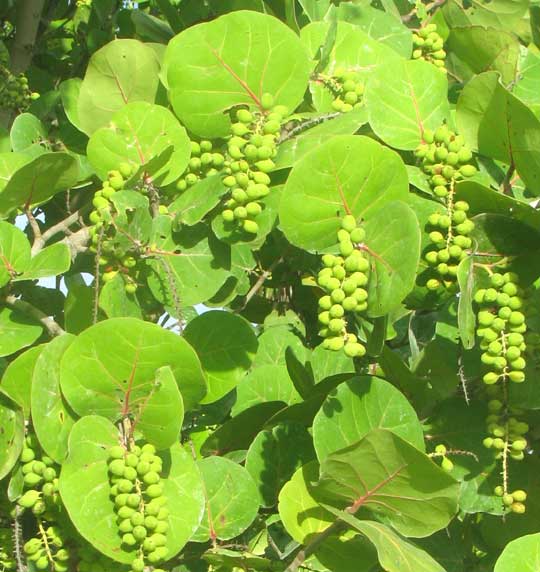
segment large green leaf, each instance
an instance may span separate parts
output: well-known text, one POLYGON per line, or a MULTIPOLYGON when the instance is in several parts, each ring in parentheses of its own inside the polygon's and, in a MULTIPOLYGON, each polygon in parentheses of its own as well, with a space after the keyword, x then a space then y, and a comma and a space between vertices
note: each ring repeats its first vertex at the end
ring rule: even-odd
POLYGON ((22 113, 15 118, 11 127, 10 134, 11 148, 16 152, 23 152, 34 157, 45 152, 45 145, 48 141, 47 132, 41 121, 35 116, 30 113, 22 113))
POLYGON ((45 248, 30 260, 24 272, 14 280, 36 280, 47 277, 60 275, 69 270, 71 263, 71 256, 69 248, 67 244, 59 242, 45 248))
POLYGON ((60 362, 64 353, 76 338, 72 335, 67 334, 56 338, 44 346, 38 357, 33 372, 31 394, 31 410, 35 413, 32 417, 32 424, 40 443, 46 454, 58 463, 62 462, 67 454, 67 447, 69 434, 77 418, 62 396, 60 388, 60 362))
POLYGON ((6 307, 0 310, 0 357, 11 355, 19 350, 32 344, 39 338, 42 332, 42 326, 36 323, 19 312, 6 307))
POLYGON ((187 228, 183 228, 181 232, 173 235, 170 228, 172 221, 168 218, 166 222, 168 228, 163 228, 163 232, 158 235, 155 242, 161 254, 150 262, 152 272, 148 279, 148 283, 154 296, 169 307, 175 307, 175 297, 182 307, 191 306, 205 301, 213 296, 229 276, 230 260, 230 251, 229 247, 216 240, 207 227, 202 224, 187 228))
POLYGON ((24 435, 24 416, 22 410, 5 396, 0 393, 0 426, 2 429, 0 432, 0 481, 10 472, 19 457, 23 445, 24 435))
POLYGON ((279 401, 284 404, 291 404, 300 402, 301 398, 294 385, 288 373, 286 366, 282 365, 263 365, 254 369, 246 376, 241 381, 237 387, 237 400, 233 408, 232 412, 235 416, 256 404, 268 402, 274 402, 279 401))
POLYGON ((13 360, 6 369, 1 379, 0 391, 12 399, 18 406, 22 408, 25 418, 29 418, 31 406, 31 394, 33 373, 36 366, 36 362, 41 352, 45 346, 41 345, 30 348, 13 360))
POLYGON ((164 186, 177 180, 185 169, 190 157, 190 142, 185 130, 170 111, 164 107, 141 101, 127 103, 115 113, 108 124, 94 132, 90 138, 87 151, 89 160, 101 179, 105 179, 109 170, 118 168, 119 163, 127 162, 138 168, 147 166, 145 170, 157 184, 164 186), (148 168, 149 162, 172 145, 174 150, 166 164, 155 169, 148 168))
POLYGON ((473 308, 474 274, 473 257, 469 256, 461 261, 458 267, 457 276, 460 292, 458 307, 458 324, 462 343, 465 349, 470 349, 474 346, 475 340, 475 330, 476 320, 473 308))
POLYGON ((335 248, 337 244, 337 232, 340 227, 341 218, 349 211, 358 219, 370 217, 374 212, 392 200, 405 199, 408 193, 408 180, 405 167, 401 159, 396 153, 367 137, 350 135, 335 136, 305 156, 296 163, 288 178, 280 205, 280 225, 288 240, 295 245, 311 251, 335 248), (362 160, 356 161, 359 156, 362 160))
POLYGON ((328 508, 345 523, 365 536, 373 543, 377 550, 380 565, 388 572, 446 572, 428 553, 405 540, 385 525, 377 522, 366 520, 360 520, 345 512, 328 508))
POLYGON ((30 245, 25 235, 19 228, 7 222, 0 221, 0 287, 5 286, 9 281, 25 271, 30 261, 30 245))
POLYGON ((265 365, 286 365, 286 353, 288 350, 293 352, 297 359, 304 362, 308 351, 304 346, 301 339, 291 331, 289 327, 285 326, 276 326, 266 329, 258 338, 258 345, 257 353, 253 362, 253 368, 265 365))
POLYGON ((495 71, 500 73, 502 81, 506 84, 514 80, 516 75, 520 48, 519 42, 515 35, 508 33, 496 28, 486 28, 480 26, 453 28, 445 48, 450 52, 449 61, 453 70, 465 83, 477 74, 488 71, 495 71))
POLYGON ((458 101, 457 110, 457 122, 459 129, 470 146, 481 154, 514 165, 522 180, 533 193, 540 193, 540 122, 529 108, 517 98, 508 92, 500 83, 499 75, 495 72, 485 72, 472 79, 463 90, 458 101))
POLYGON ((242 378, 250 367, 257 349, 257 340, 252 327, 244 318, 225 311, 206 312, 192 320, 188 325, 185 331, 184 336, 197 353, 208 378, 208 391, 202 403, 211 403, 218 400, 238 385, 242 378))
POLYGON ((143 315, 136 295, 127 293, 125 288, 126 283, 121 274, 117 274, 114 278, 103 285, 99 294, 99 307, 104 311, 108 318, 129 317, 142 319, 143 315))
POLYGON ((262 506, 271 507, 277 503, 279 493, 283 486, 301 466, 314 459, 315 455, 312 439, 307 429, 301 425, 294 423, 282 423, 269 430, 260 431, 248 450, 245 465, 247 470, 253 478, 257 486, 262 506))
POLYGON ((421 234, 420 227, 415 213, 406 203, 399 201, 394 201, 383 206, 368 218, 365 225, 366 235, 366 243, 370 250, 368 251, 371 267, 368 288, 368 315, 373 317, 384 316, 396 308, 405 297, 414 287, 420 254, 421 234))
POLYGON ((414 537, 425 537, 445 527, 456 513, 459 486, 457 482, 440 468, 426 455, 390 431, 376 428, 372 430, 360 441, 329 455, 321 464, 321 476, 316 488, 317 498, 322 500, 329 499, 341 508, 345 503, 355 511, 361 507, 367 514, 374 515, 381 521, 392 526, 402 535, 414 537))
POLYGON ((532 534, 518 538, 510 542, 505 548, 496 563, 494 572, 514 572, 518 570, 521 572, 535 572, 540 569, 540 533, 536 534, 532 534))
POLYGON ((424 441, 422 427, 414 410, 402 393, 386 381, 375 377, 362 376, 353 378, 340 386, 329 394, 313 422, 313 439, 318 458, 321 462, 333 453, 357 442, 370 432, 372 428, 385 428, 406 440, 420 450, 424 451, 424 441))
MULTIPOLYGON (((69 437, 69 454, 62 466, 59 485, 61 497, 72 522, 80 534, 102 553, 118 562, 132 563, 134 553, 124 551, 121 546, 121 534, 117 526, 113 499, 110 495, 108 471, 108 448, 118 444, 119 436, 116 427, 103 417, 89 415, 77 421, 69 437)), ((204 507, 203 489, 200 475, 194 460, 177 444, 160 454, 164 462, 163 486, 169 512, 169 530, 167 534, 167 547, 171 557, 179 552, 199 525, 204 507)))
POLYGON ((534 52, 528 50, 520 62, 518 76, 512 90, 513 94, 526 104, 535 114, 538 118, 540 115, 540 57, 534 52))
POLYGON ((237 11, 221 17, 211 22, 192 26, 171 40, 168 46, 164 61, 173 109, 182 122, 197 135, 208 137, 223 137, 229 134, 230 120, 226 113, 232 107, 243 104, 260 108, 260 99, 265 92, 274 95, 275 103, 287 106, 292 112, 301 101, 307 85, 311 65, 307 54, 298 37, 280 21, 270 16, 248 11, 237 11))
POLYGON ((514 32, 519 22, 527 11, 529 7, 529 0, 478 0, 473 3, 468 2, 465 0, 451 0, 444 5, 443 10, 444 18, 451 27, 474 25, 497 28, 514 32))
POLYGON ((114 421, 127 414, 140 414, 145 407, 155 409, 156 415, 161 407, 165 407, 171 396, 170 390, 158 377, 158 369, 167 365, 171 368, 183 398, 186 409, 191 408, 204 397, 206 390, 206 380, 196 353, 184 339, 154 324, 131 318, 117 318, 101 322, 85 330, 66 351, 61 362, 60 379, 63 393, 71 406, 80 415, 98 414, 114 421), (150 395, 152 403, 146 403, 150 395))
POLYGON ((111 119, 115 112, 129 102, 138 101, 154 102, 159 82, 158 76, 159 62, 153 49, 141 42, 131 39, 118 39, 109 43, 93 54, 88 65, 84 79, 80 87, 76 116, 78 123, 77 127, 89 135, 99 128, 105 126, 111 119))
POLYGON ((192 537, 192 541, 205 542, 211 539, 227 540, 236 537, 249 527, 258 513, 257 490, 254 481, 244 467, 226 458, 214 456, 199 460, 197 465, 201 473, 204 485, 205 503, 206 505, 202 521, 199 528, 192 537))
MULTIPOLYGON (((395 51, 381 43, 369 37, 367 33, 355 26, 346 22, 338 22, 336 38, 327 59, 327 64, 322 72, 330 76, 338 68, 352 69, 358 72, 364 81, 381 63, 394 59, 399 60, 399 56, 395 51)), ((316 56, 320 46, 324 44, 330 26, 330 22, 314 22, 303 28, 301 32, 301 38, 313 58, 316 56)), ((333 112, 332 102, 335 96, 315 77, 310 85, 313 96, 313 102, 316 109, 322 112, 333 112)))
POLYGON ((47 201, 57 193, 72 187, 78 181, 78 167, 77 162, 73 156, 66 153, 57 152, 53 153, 46 153, 37 157, 17 170, 13 175, 5 187, 0 193, 0 215, 4 216, 10 213, 15 209, 42 203, 47 201))
POLYGON ((64 110, 71 124, 82 131, 80 124, 78 106, 78 101, 82 80, 81 78, 70 78, 60 83, 59 90, 64 110))
POLYGON ((5 187, 15 172, 25 164, 29 162, 31 158, 23 153, 3 152, 0 155, 0 193, 5 187))
POLYGON ((370 124, 376 135, 389 145, 401 149, 414 149, 420 144, 424 130, 437 128, 449 115, 449 108, 447 98, 447 80, 445 75, 433 65, 423 61, 390 60, 377 67, 370 77, 366 87, 365 100, 368 111, 370 124))

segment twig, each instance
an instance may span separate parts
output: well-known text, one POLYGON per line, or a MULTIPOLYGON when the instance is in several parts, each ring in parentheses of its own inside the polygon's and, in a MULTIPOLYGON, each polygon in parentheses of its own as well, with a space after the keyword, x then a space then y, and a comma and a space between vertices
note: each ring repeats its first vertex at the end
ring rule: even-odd
POLYGON ((337 520, 327 528, 316 536, 313 540, 297 553, 294 559, 285 570, 284 572, 296 572, 302 565, 307 558, 314 553, 317 548, 328 538, 337 532, 343 525, 342 521, 337 520))
POLYGON ((248 304, 251 300, 261 288, 266 280, 270 277, 273 271, 283 260, 283 255, 272 263, 270 267, 261 274, 258 279, 252 287, 247 294, 243 304, 237 311, 238 312, 244 309, 248 304))
POLYGON ((95 272, 93 304, 92 320, 92 324, 96 324, 98 319, 99 303, 100 270, 100 262, 103 236, 104 232, 104 227, 100 227, 99 234, 97 245, 95 257, 95 272))
POLYGON ((294 137, 298 134, 322 123, 326 121, 334 118, 343 114, 340 112, 334 112, 312 118, 302 122, 297 125, 289 130, 285 130, 281 136, 277 143, 279 144, 290 139, 294 137))
POLYGON ((76 211, 65 219, 52 226, 37 237, 35 237, 31 252, 33 256, 39 252, 44 247, 48 240, 49 240, 57 234, 68 231, 70 226, 76 223, 81 215, 81 211, 76 211))
POLYGON ((512 196, 512 177, 515 171, 515 166, 512 160, 502 182, 500 187, 500 191, 504 194, 512 196))
POLYGON ((40 310, 29 303, 20 299, 19 299, 12 295, 8 295, 5 299, 5 303, 12 308, 20 311, 29 317, 41 323, 47 330, 51 336, 57 336, 65 333, 58 323, 51 317, 48 316, 40 310))
POLYGON ((25 214, 27 218, 29 224, 32 230, 34 238, 34 244, 42 238, 41 230, 37 221, 32 212, 31 208, 27 207, 25 210, 25 214))
POLYGON ((21 507, 17 504, 15 508, 12 524, 13 534, 12 532, 14 553, 17 566, 17 572, 27 572, 27 566, 25 560, 23 548, 23 531, 20 523, 21 507))

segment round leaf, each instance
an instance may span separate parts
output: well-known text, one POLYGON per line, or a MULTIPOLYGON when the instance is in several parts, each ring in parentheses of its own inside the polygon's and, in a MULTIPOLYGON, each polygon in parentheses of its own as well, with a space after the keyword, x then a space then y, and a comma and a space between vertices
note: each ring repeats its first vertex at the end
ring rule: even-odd
POLYGON ((311 251, 323 250, 336 245, 341 218, 349 211, 358 219, 370 217, 374 212, 390 201, 401 199, 405 200, 408 194, 408 179, 406 169, 399 155, 371 139, 364 136, 344 135, 334 137, 305 156, 294 166, 287 181, 280 206, 280 225, 288 240, 295 245, 311 251))
POLYGON ((254 481, 244 467, 226 458, 213 456, 203 459, 197 463, 203 479, 204 485, 206 508, 199 528, 191 540, 198 542, 204 542, 210 539, 228 540, 237 536, 249 527, 255 518, 259 508, 257 500, 258 496, 254 481))
POLYGON ((31 320, 21 313, 9 308, 4 308, 0 310, 0 357, 11 355, 19 350, 32 344, 39 338, 42 332, 42 327, 31 320))
POLYGON ((114 421, 129 413, 140 413, 150 395, 154 395, 154 404, 145 407, 158 407, 159 395, 165 400, 169 398, 166 388, 155 384, 157 371, 160 367, 169 366, 175 377, 187 408, 192 407, 205 395, 206 389, 205 377, 195 352, 185 340, 173 333, 154 324, 131 318, 116 318, 99 323, 85 330, 66 351, 61 362, 60 378, 62 390, 68 402, 79 415, 99 414, 114 421))
POLYGON ((0 287, 5 286, 8 282, 19 274, 24 272, 30 262, 30 245, 26 236, 19 228, 7 222, 1 221, 0 224, 0 287))
POLYGON ((514 572, 518 570, 521 572, 536 572, 538 569, 540 549, 540 533, 523 536, 511 541, 505 548, 496 563, 494 572, 514 572))
POLYGON ((0 480, 4 478, 11 470, 19 457, 22 448, 24 437, 24 416, 22 410, 18 407, 6 397, 0 394, 0 426, 2 429, 0 432, 0 480))
POLYGON ((206 312, 192 320, 188 325, 184 334, 185 339, 190 343, 197 353, 204 369, 208 376, 208 392, 202 403, 213 403, 236 387, 250 367, 257 349, 257 340, 252 327, 244 318, 225 311, 206 312))

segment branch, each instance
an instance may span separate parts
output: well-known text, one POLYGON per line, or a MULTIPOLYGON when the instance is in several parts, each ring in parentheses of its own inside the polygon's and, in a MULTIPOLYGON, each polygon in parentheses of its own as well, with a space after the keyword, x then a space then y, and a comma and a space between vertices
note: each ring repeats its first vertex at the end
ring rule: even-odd
POLYGON ((502 182, 500 187, 500 191, 504 194, 511 196, 513 196, 512 189, 512 178, 515 171, 515 166, 512 160, 502 182))
POLYGON ((16 34, 10 51, 11 63, 11 68, 14 73, 20 73, 25 71, 29 66, 32 59, 33 49, 39 26, 40 20, 44 5, 44 0, 19 0, 18 4, 15 24, 16 34))
POLYGON ((86 226, 78 231, 64 238, 61 242, 67 244, 70 249, 72 258, 73 260, 77 255, 78 253, 87 251, 87 244, 90 239, 90 235, 89 230, 86 226))
POLYGON ((343 525, 341 521, 337 520, 323 531, 315 536, 313 540, 297 553, 294 559, 285 570, 284 572, 296 572, 308 557, 312 555, 319 546, 327 539, 334 534, 338 532, 343 525))
POLYGON ((34 238, 34 243, 41 239, 41 230, 37 221, 33 214, 31 209, 28 207, 25 211, 26 216, 29 224, 32 230, 34 238))
POLYGON ((70 226, 76 223, 81 215, 80 209, 69 216, 51 227, 44 232, 38 237, 34 233, 35 237, 31 252, 34 257, 45 245, 52 237, 59 233, 68 231, 70 226))
POLYGON ((247 306, 250 301, 256 294, 261 288, 266 280, 270 277, 273 271, 277 266, 277 265, 283 261, 283 256, 274 261, 271 266, 260 275, 258 279, 252 287, 247 294, 243 304, 237 311, 241 311, 247 306))
POLYGON ((20 311, 34 320, 41 323, 47 330, 50 336, 52 337, 64 334, 65 332, 53 318, 48 316, 40 310, 29 303, 20 299, 19 299, 12 295, 8 295, 5 299, 5 303, 12 308, 20 311))

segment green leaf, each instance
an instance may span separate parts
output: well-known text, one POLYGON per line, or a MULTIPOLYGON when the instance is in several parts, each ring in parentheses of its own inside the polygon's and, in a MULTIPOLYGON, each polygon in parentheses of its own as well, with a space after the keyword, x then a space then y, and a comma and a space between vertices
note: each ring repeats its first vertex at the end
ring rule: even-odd
POLYGON ((67 332, 77 334, 93 324, 92 316, 95 292, 93 286, 86 285, 81 275, 72 275, 65 278, 68 291, 64 306, 64 327, 67 332))
POLYGON ((43 278, 60 275, 69 270, 71 263, 71 256, 69 248, 67 244, 58 242, 47 247, 42 250, 35 256, 31 259, 25 270, 21 275, 14 279, 14 281, 29 280, 37 280, 43 278))
POLYGON ((344 352, 337 352, 329 351, 319 345, 312 352, 309 364, 314 375, 316 384, 332 375, 337 374, 355 373, 355 369, 353 360, 345 355, 344 352))
POLYGON ((458 267, 457 276, 460 292, 458 307, 458 325, 460 333, 460 338, 465 349, 470 349, 474 346, 475 340, 475 333, 476 319, 472 304, 473 302, 474 277, 473 268, 473 257, 469 256, 461 261, 458 267))
POLYGON ((275 413, 283 408, 282 402, 267 402, 265 403, 260 403, 244 411, 235 417, 226 421, 213 432, 204 443, 201 449, 201 453, 206 456, 211 455, 223 455, 231 451, 244 450, 248 449, 253 440, 266 423, 275 413))
POLYGON ((226 458, 213 456, 203 459, 197 462, 204 484, 205 500, 206 506, 201 524, 199 528, 192 537, 192 541, 199 542, 205 542, 211 539, 229 540, 239 535, 251 525, 258 512, 257 491, 255 483, 246 469, 242 466, 226 458))
POLYGON ((38 357, 33 371, 31 393, 32 424, 40 443, 46 454, 59 464, 66 458, 69 433, 76 421, 76 417, 63 398, 60 388, 60 362, 63 355, 76 338, 72 335, 66 334, 56 338, 44 346, 38 357))
POLYGON ((183 228, 181 232, 171 235, 171 220, 167 217, 166 226, 154 242, 160 251, 165 252, 149 262, 152 272, 148 279, 148 283, 153 294, 157 299, 170 307, 175 307, 173 288, 176 292, 181 306, 191 306, 205 301, 213 296, 229 276, 230 260, 230 251, 227 246, 217 241, 206 226, 202 224, 187 228, 183 228))
POLYGON ((285 356, 287 371, 296 389, 304 400, 309 398, 315 385, 315 381, 311 369, 306 367, 301 360, 299 360, 292 348, 290 346, 285 349, 285 356))
POLYGON ((283 486, 301 466, 315 458, 312 439, 307 429, 297 423, 282 423, 269 430, 260 431, 247 452, 245 467, 257 485, 262 507, 272 507, 277 503, 279 493, 283 486))
POLYGON ((26 236, 21 230, 12 224, 4 221, 0 221, 0 287, 4 286, 12 279, 26 270, 30 262, 30 245, 26 236))
POLYGON ((236 387, 250 367, 257 350, 257 340, 252 327, 244 318, 225 311, 210 311, 202 314, 191 321, 185 330, 184 336, 197 353, 208 378, 208 391, 202 403, 208 404, 216 401, 236 387))
POLYGON ((169 212, 176 216, 175 221, 184 224, 191 226, 201 221, 205 215, 213 209, 220 201, 223 194, 228 191, 222 182, 222 175, 217 174, 198 181, 198 182, 185 190, 169 205, 169 212))
POLYGON ((287 355, 289 348, 299 360, 304 361, 306 357, 307 351, 299 337, 291 331, 288 326, 275 326, 264 330, 262 334, 258 337, 258 350, 253 362, 253 369, 265 365, 286 365, 288 360, 287 355))
POLYGON ((30 113, 22 113, 15 118, 11 127, 10 134, 11 148, 16 152, 23 152, 34 157, 45 152, 45 148, 42 143, 48 144, 48 139, 47 132, 41 121, 36 117, 30 113))
POLYGON ((526 0, 479 0, 473 4, 467 2, 463 0, 453 0, 443 7, 443 13, 446 20, 451 27, 472 25, 471 24, 508 30, 513 32, 520 21, 529 8, 529 2, 526 0))
POLYGON ((229 134, 230 122, 227 111, 234 106, 243 105, 260 108, 260 98, 265 93, 273 94, 275 104, 286 105, 292 112, 302 100, 307 85, 311 63, 298 37, 285 25, 273 17, 249 11, 239 11, 230 13, 211 22, 195 25, 176 36, 168 45, 164 62, 172 106, 176 114, 189 130, 202 137, 222 137, 229 134))
POLYGON ((159 62, 152 48, 134 39, 117 39, 107 44, 92 55, 80 88, 77 107, 78 128, 89 135, 109 122, 115 113, 127 103, 137 101, 154 102, 159 82, 158 76, 159 62))
POLYGON ((146 167, 145 171, 157 185, 164 186, 176 181, 186 168, 190 157, 190 140, 185 130, 170 111, 164 107, 141 101, 127 103, 113 115, 107 125, 94 132, 89 140, 87 151, 89 160, 102 180, 106 179, 108 171, 116 169, 121 162, 126 162, 137 168, 146 167), (157 170, 148 168, 151 159, 157 156, 172 144, 174 151, 164 166, 159 166, 157 170))
POLYGON ((19 312, 8 308, 2 308, 0 311, 0 357, 8 356, 34 343, 40 336, 42 332, 42 327, 19 312))
POLYGON ((367 112, 365 107, 359 107, 347 113, 340 113, 335 117, 329 114, 317 115, 296 126, 284 136, 278 147, 278 153, 274 160, 276 165, 275 170, 292 167, 309 152, 328 140, 328 138, 338 135, 348 135, 353 134, 367 122, 367 112), (291 137, 297 128, 300 134, 291 137))
POLYGON ((375 134, 392 147, 409 150, 415 149, 421 143, 423 131, 427 129, 436 129, 449 115, 449 108, 447 98, 447 80, 445 74, 433 65, 423 61, 390 60, 377 67, 370 77, 366 87, 365 100, 368 111, 370 124, 375 134))
POLYGON ((234 416, 256 404, 279 401, 285 404, 299 403, 302 399, 290 378, 286 367, 278 365, 263 365, 254 369, 246 376, 241 380, 237 387, 237 400, 233 408, 232 412, 234 416))
POLYGON ((136 295, 127 293, 125 288, 126 283, 123 277, 119 273, 111 280, 104 284, 99 294, 99 306, 109 318, 129 317, 142 319, 143 315, 138 301, 136 295))
POLYGON ((60 83, 59 88, 62 104, 67 117, 71 124, 81 131, 83 131, 80 126, 78 103, 79 96, 82 83, 82 78, 70 78, 60 83))
POLYGON ((448 60, 452 69, 465 83, 477 74, 488 71, 495 71, 500 73, 502 81, 506 84, 514 80, 517 72, 518 60, 520 48, 519 42, 515 35, 497 28, 488 28, 477 26, 471 27, 453 28, 449 37, 445 48, 449 53, 448 60))
POLYGON ((534 572, 540 568, 540 533, 523 536, 511 541, 505 548, 495 564, 494 572, 513 572, 517 570, 521 572, 534 572))
POLYGON ((337 234, 342 218, 348 210, 358 219, 370 217, 374 212, 392 200, 405 199, 408 193, 408 179, 404 164, 397 154, 373 140, 364 136, 343 135, 334 137, 313 150, 296 163, 288 178, 280 205, 279 217, 281 229, 292 244, 311 251, 323 250, 337 247, 337 234), (363 161, 351 162, 353 157, 363 156, 363 161))
POLYGON ((483 155, 514 165, 522 180, 533 193, 540 194, 540 122, 529 108, 511 94, 500 84, 499 75, 495 72, 485 72, 472 79, 463 90, 458 101, 456 121, 459 129, 469 145, 483 155))
POLYGON ((171 368, 166 366, 159 368, 156 372, 156 384, 158 389, 147 398, 137 423, 137 429, 142 432, 146 440, 153 444, 159 450, 164 450, 179 442, 184 416, 184 405, 178 386, 171 368))
POLYGON ((333 453, 348 446, 355 444, 375 428, 387 429, 413 445, 421 451, 425 450, 422 427, 413 408, 402 393, 389 383, 376 377, 361 376, 353 378, 339 386, 329 394, 313 422, 313 437, 318 459, 321 462, 333 453))
POLYGON ((365 32, 372 38, 390 47, 400 55, 405 58, 409 59, 412 49, 412 35, 411 30, 398 19, 388 13, 364 4, 343 3, 339 7, 338 12, 339 18, 357 26, 365 32))
POLYGON ((16 208, 40 204, 47 201, 56 194, 73 186, 78 181, 78 167, 75 158, 67 153, 56 152, 54 153, 46 153, 37 157, 17 170, 13 175, 5 187, 0 193, 0 215, 4 216, 10 213, 16 208))
MULTIPOLYGON (((121 536, 116 523, 116 516, 108 482, 108 448, 118 444, 118 431, 109 421, 101 417, 91 415, 83 418, 75 424, 69 438, 69 456, 62 466, 59 484, 61 497, 72 522, 80 534, 98 550, 115 561, 130 564, 133 559, 133 553, 124 551, 121 546, 121 536)), ((194 462, 177 443, 170 449, 160 453, 164 463, 163 485, 169 511, 169 530, 167 534, 167 547, 170 558, 179 552, 199 525, 204 507, 203 489, 199 472, 194 462)))
POLYGON ((287 531, 293 539, 302 544, 306 544, 332 524, 335 519, 331 513, 320 505, 313 495, 312 484, 319 479, 319 466, 316 460, 308 463, 296 471, 289 482, 284 485, 279 495, 279 503, 278 508, 280 517, 287 531))
POLYGON ((380 565, 388 572, 446 572, 443 568, 426 552, 402 538, 385 525, 374 521, 360 520, 345 512, 329 508, 328 509, 341 519, 345 523, 365 536, 373 543, 377 550, 380 565))
POLYGON ((157 384, 157 370, 167 365, 171 368, 182 395, 186 409, 193 407, 206 393, 206 380, 195 352, 183 338, 154 324, 131 318, 115 318, 98 323, 84 331, 66 351, 62 360, 60 376, 62 390, 68 402, 79 415, 99 414, 114 421, 129 413, 140 413, 150 395, 154 395, 151 406, 157 410, 169 398, 167 389, 157 384))
POLYGON ((535 114, 538 118, 540 115, 540 57, 534 52, 527 50, 524 56, 519 63, 519 72, 517 80, 513 86, 512 93, 529 107, 535 114))
POLYGON ((1 193, 15 172, 32 159, 28 156, 22 153, 2 152, 0 155, 0 193, 1 193))
POLYGON ((371 265, 370 276, 368 286, 368 314, 372 317, 383 316, 396 308, 405 297, 414 288, 420 253, 421 234, 419 224, 414 212, 406 203, 399 201, 388 203, 368 217, 365 224, 367 251, 371 265))
POLYGON ((36 362, 45 345, 40 345, 27 350, 11 362, 5 371, 1 380, 0 391, 6 395, 22 409, 26 420, 30 417, 32 380, 34 370, 36 366, 36 362))
POLYGON ((0 481, 10 472, 18 459, 22 448, 24 437, 24 416, 22 410, 13 403, 4 395, 0 394, 0 426, 2 429, 0 432, 0 481))
POLYGON ((374 515, 382 522, 390 525, 403 535, 413 537, 425 537, 445 527, 456 513, 459 487, 457 482, 435 464, 423 453, 390 431, 376 428, 372 430, 361 440, 328 456, 321 464, 319 483, 316 488, 318 499, 330 499, 341 508, 345 504, 356 509, 361 506, 367 514, 374 515))

